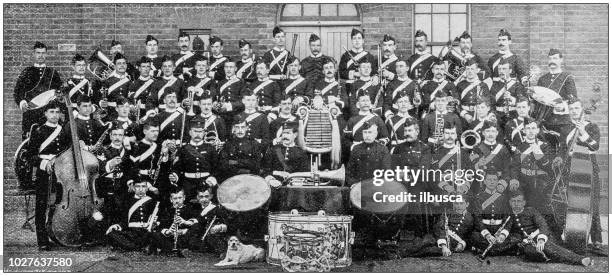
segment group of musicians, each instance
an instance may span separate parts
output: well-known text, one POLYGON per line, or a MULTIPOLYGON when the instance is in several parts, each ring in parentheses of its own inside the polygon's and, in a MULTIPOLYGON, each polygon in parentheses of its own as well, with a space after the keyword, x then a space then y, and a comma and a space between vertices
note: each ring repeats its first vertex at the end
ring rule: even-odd
MULTIPOLYGON (((157 39, 149 34, 144 42, 147 53, 133 64, 124 56, 120 41, 112 41, 108 69, 99 75, 89 69, 99 60, 87 60, 77 53, 72 59, 72 75, 64 80, 55 69, 45 65, 47 47, 38 41, 33 47, 34 65, 26 68, 17 79, 13 97, 23 113, 23 138, 28 138, 29 157, 36 170, 36 232, 39 249, 48 251, 51 245, 46 228, 46 210, 57 198, 49 198, 49 193, 58 193, 54 178, 55 158, 72 144, 66 117, 73 113, 81 149, 94 153, 99 160, 100 176, 94 188, 105 204, 87 225, 95 232, 84 244, 104 242, 118 248, 159 253, 177 248, 222 253, 229 234, 252 240, 263 238, 249 235, 265 224, 265 218, 240 216, 222 208, 216 198, 216 189, 225 179, 242 174, 261 175, 273 188, 286 184, 284 176, 290 173, 311 171, 311 154, 296 144, 300 120, 296 108, 322 101, 323 105, 338 108, 337 120, 341 130, 342 164, 346 164, 348 185, 372 179, 373 170, 407 166, 412 169, 480 169, 486 172, 483 181, 459 186, 450 181, 416 184, 421 190, 441 194, 462 194, 466 201, 423 206, 423 213, 382 216, 355 211, 354 229, 367 246, 382 249, 394 248, 398 256, 444 255, 470 250, 491 255, 524 254, 529 260, 565 262, 592 266, 592 260, 561 247, 561 229, 549 208, 550 187, 572 140, 577 137, 576 147, 592 153, 599 149, 599 127, 582 116, 584 104, 578 97, 573 77, 562 69, 563 53, 555 48, 549 51, 548 73, 537 79, 537 84, 557 92, 563 100, 542 121, 531 118, 534 102, 528 90, 533 78, 519 56, 511 52, 511 34, 503 28, 498 35, 499 51, 486 62, 472 50, 472 37, 466 32, 457 38, 458 46, 439 56, 429 54, 428 35, 419 29, 414 36, 415 53, 406 59, 396 55, 396 38, 386 34, 380 43, 379 58, 364 49, 364 31, 355 29, 350 33, 352 48, 344 53, 339 62, 321 53, 321 39, 313 33, 308 40, 312 54, 300 60, 285 48, 285 32, 276 26, 273 31, 274 47, 256 59, 250 41, 239 40, 240 57, 236 59, 223 55, 224 42, 219 36, 210 37, 210 56, 202 55, 202 41, 197 37, 192 43, 194 51, 189 51, 190 37, 182 32, 177 38, 178 54, 159 56, 157 39), (460 139, 467 130, 481 143, 461 146, 460 139), (70 106, 55 96, 58 91, 68 96, 70 106), (556 140, 547 138, 546 133, 556 133, 556 140)), ((590 237, 594 246, 601 246, 602 238, 596 206, 590 237)), ((330 165, 323 161, 318 171, 330 165)), ((595 196, 599 194, 599 186, 593 187, 595 196)))

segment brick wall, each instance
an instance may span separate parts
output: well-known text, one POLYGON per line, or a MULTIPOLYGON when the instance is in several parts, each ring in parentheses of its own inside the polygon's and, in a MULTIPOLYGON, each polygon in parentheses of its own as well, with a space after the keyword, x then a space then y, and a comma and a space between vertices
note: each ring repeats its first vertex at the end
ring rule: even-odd
MULTIPOLYGON (((5 187, 15 184, 12 174, 12 155, 20 141, 20 114, 13 100, 12 93, 15 79, 23 68, 31 64, 31 48, 36 39, 45 42, 49 47, 48 65, 58 68, 65 78, 70 74, 69 61, 74 52, 57 52, 57 44, 69 43, 77 45, 77 52, 88 56, 97 45, 102 44, 104 50, 108 50, 108 45, 113 38, 122 41, 127 56, 133 61, 144 54, 144 39, 147 34, 154 34, 160 41, 160 53, 165 54, 176 52, 176 38, 179 28, 210 28, 213 35, 220 35, 226 42, 225 53, 234 56, 238 54, 237 43, 239 39, 244 38, 252 42, 257 53, 261 54, 272 45, 271 30, 275 24, 279 4, 122 4, 112 5, 90 4, 4 4, 4 112, 4 161, 5 187)), ((517 4, 499 5, 471 4, 471 26, 475 51, 486 60, 497 51, 496 40, 499 29, 508 28, 513 36, 512 50, 527 62, 545 68, 547 49, 554 47, 562 49, 565 54, 565 69, 574 75, 581 98, 589 99, 591 83, 601 81, 604 100, 596 114, 590 117, 601 127, 602 137, 601 153, 608 153, 608 50, 608 6, 604 4, 588 5, 565 5, 547 4, 537 5, 517 4)), ((398 39, 398 53, 407 57, 411 52, 413 31, 412 4, 362 4, 360 8, 366 37, 366 50, 375 51, 375 42, 380 41, 386 32, 398 39)), ((607 169, 607 159, 601 167, 607 169)), ((606 171, 601 175, 608 177, 606 171)))

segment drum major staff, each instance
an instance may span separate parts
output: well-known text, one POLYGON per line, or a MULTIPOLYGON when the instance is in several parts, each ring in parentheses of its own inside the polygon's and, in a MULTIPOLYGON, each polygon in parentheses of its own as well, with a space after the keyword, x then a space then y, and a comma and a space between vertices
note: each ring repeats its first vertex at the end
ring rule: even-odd
MULTIPOLYGON (((18 161, 37 168, 36 193, 37 243, 42 251, 52 246, 44 228, 48 202, 55 202, 54 165, 55 157, 70 146, 70 127, 60 117, 74 114, 79 147, 98 156, 100 177, 94 187, 104 201, 96 225, 106 237, 87 237, 81 243, 101 242, 129 250, 147 249, 151 253, 191 250, 220 253, 225 251, 225 237, 235 235, 262 246, 268 211, 276 211, 279 199, 273 196, 253 210, 232 209, 216 193, 226 183, 254 176, 274 192, 275 187, 296 185, 295 176, 308 178, 327 177, 334 181, 303 181, 299 183, 347 183, 346 187, 325 190, 341 194, 354 184, 372 179, 373 170, 404 166, 413 168, 484 169, 487 177, 460 188, 443 181, 427 184, 426 190, 439 194, 463 193, 469 202, 447 206, 423 204, 421 215, 391 215, 379 224, 394 233, 372 232, 370 219, 355 219, 353 228, 372 241, 368 250, 386 250, 400 256, 450 255, 475 248, 483 255, 503 255, 520 249, 528 259, 544 258, 568 263, 590 265, 591 260, 565 250, 558 234, 566 225, 551 208, 550 187, 569 184, 555 180, 561 168, 566 175, 573 161, 581 161, 574 151, 588 153, 588 164, 593 167, 591 203, 597 211, 600 187, 597 161, 593 153, 599 149, 600 129, 584 116, 593 108, 578 100, 573 75, 562 71, 563 53, 555 48, 549 52, 548 73, 540 77, 526 70, 521 58, 510 51, 511 35, 505 28, 498 33, 498 52, 485 64, 485 59, 472 51, 472 37, 467 31, 458 36, 459 49, 451 45, 437 56, 428 52, 428 34, 419 29, 415 34, 415 52, 407 58, 396 54, 396 37, 385 34, 380 42, 380 63, 365 49, 363 29, 351 31, 351 49, 345 49, 338 63, 321 51, 327 42, 316 34, 309 36, 310 57, 299 57, 285 48, 285 31, 276 26, 272 32, 274 48, 261 54, 252 43, 242 38, 234 45, 216 36, 209 38, 211 57, 206 57, 202 39, 193 38, 193 52, 188 49, 192 36, 182 32, 177 38, 178 53, 158 53, 159 42, 152 34, 145 37, 146 54, 132 66, 119 41, 112 41, 110 59, 98 48, 88 61, 80 53, 71 58, 71 77, 62 85, 60 74, 44 64, 48 48, 39 41, 34 46, 35 66, 26 68, 17 80, 13 96, 23 113, 23 142, 18 161), (55 99, 66 93, 75 105, 65 110, 55 99), (223 55, 231 48, 241 51, 239 58, 223 55), (398 252, 391 250, 396 243, 406 247, 398 252), (347 166, 346 178, 334 176, 344 172, 342 165, 347 166)), ((591 238, 594 248, 601 248, 601 227, 595 210, 591 227, 583 235, 591 238)), ((353 206, 344 206, 343 210, 358 211, 353 206)))

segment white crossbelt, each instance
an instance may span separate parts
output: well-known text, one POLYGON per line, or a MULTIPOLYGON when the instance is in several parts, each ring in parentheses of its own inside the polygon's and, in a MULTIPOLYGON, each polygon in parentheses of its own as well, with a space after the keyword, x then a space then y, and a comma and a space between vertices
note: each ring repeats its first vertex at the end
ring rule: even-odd
POLYGON ((139 174, 144 175, 149 175, 149 170, 139 170, 139 174))

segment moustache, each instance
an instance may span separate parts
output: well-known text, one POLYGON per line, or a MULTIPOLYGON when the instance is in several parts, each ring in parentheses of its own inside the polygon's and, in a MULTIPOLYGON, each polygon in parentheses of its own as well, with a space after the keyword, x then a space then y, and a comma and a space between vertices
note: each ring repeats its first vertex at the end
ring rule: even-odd
POLYGON ((548 65, 549 67, 553 65, 555 65, 556 67, 557 64, 553 62, 549 62, 548 65))

